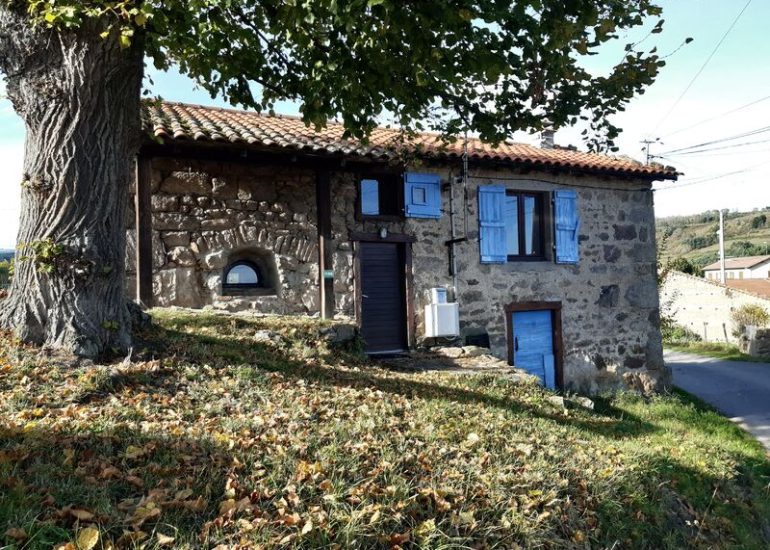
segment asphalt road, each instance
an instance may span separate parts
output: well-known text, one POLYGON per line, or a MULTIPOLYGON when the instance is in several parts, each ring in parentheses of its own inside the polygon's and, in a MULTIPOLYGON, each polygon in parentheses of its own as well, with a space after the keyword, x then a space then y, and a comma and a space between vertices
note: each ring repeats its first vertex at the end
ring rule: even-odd
POLYGON ((672 368, 674 384, 706 401, 750 432, 770 451, 770 364, 729 361, 666 350, 664 357, 667 364, 672 368))

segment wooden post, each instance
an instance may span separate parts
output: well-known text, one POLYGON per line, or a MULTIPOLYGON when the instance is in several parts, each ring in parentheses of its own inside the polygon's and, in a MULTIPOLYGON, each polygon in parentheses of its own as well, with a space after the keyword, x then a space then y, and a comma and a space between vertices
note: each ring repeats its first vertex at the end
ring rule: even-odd
POLYGON ((328 171, 317 171, 316 176, 317 222, 319 261, 319 269, 320 311, 322 318, 332 318, 334 314, 335 303, 334 292, 331 215, 331 204, 330 175, 328 171))
POLYGON ((149 157, 138 156, 136 162, 135 225, 136 237, 136 299, 139 304, 146 308, 152 307, 153 292, 152 287, 152 224, 151 201, 151 162, 149 157))

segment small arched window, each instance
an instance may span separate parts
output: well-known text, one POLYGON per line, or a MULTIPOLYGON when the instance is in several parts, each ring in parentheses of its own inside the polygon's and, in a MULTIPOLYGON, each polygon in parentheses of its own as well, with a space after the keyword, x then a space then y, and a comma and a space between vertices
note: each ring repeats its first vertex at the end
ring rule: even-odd
POLYGON ((264 286, 264 281, 259 268, 256 264, 246 261, 236 261, 226 267, 224 275, 223 288, 227 290, 245 289, 252 288, 260 288, 264 286))

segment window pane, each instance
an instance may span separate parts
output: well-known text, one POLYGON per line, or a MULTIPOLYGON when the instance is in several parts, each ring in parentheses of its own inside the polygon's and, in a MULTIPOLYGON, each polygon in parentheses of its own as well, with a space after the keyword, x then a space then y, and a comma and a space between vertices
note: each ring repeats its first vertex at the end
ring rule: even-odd
POLYGON ((525 255, 539 255, 541 250, 540 241, 539 220, 537 207, 538 203, 536 197, 523 195, 524 215, 524 237, 525 255))
POLYGON ((378 178, 379 186, 379 214, 394 216, 400 214, 401 206, 399 203, 399 189, 396 183, 392 177, 383 177, 378 178))
POLYGON ((518 196, 506 196, 505 207, 505 217, 507 248, 507 255, 512 256, 519 255, 519 231, 518 208, 518 196))
POLYGON ((361 211, 363 215, 380 215, 379 198, 379 184, 377 180, 367 179, 361 180, 361 211))
POLYGON ((258 278, 255 270, 248 266, 241 264, 242 265, 237 265, 230 269, 227 276, 226 284, 258 284, 258 278))

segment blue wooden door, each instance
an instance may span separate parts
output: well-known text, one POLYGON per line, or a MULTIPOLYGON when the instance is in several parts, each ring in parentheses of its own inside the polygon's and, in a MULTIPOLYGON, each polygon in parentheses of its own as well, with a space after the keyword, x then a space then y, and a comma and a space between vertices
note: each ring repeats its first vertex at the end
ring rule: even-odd
POLYGON ((512 320, 513 334, 513 362, 515 367, 525 370, 534 375, 539 377, 545 386, 554 390, 556 386, 555 373, 555 364, 553 340, 552 311, 548 310, 541 311, 528 311, 514 312, 512 320))

